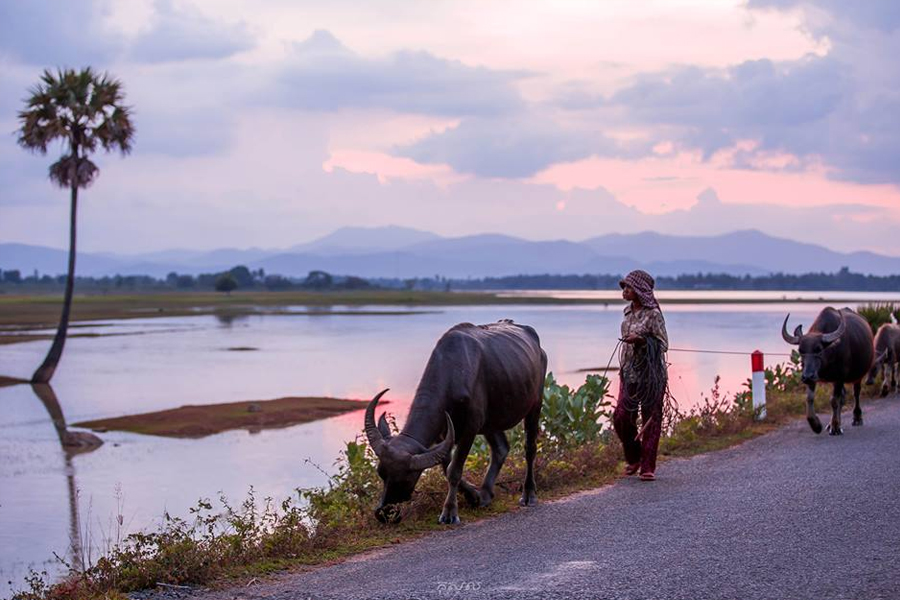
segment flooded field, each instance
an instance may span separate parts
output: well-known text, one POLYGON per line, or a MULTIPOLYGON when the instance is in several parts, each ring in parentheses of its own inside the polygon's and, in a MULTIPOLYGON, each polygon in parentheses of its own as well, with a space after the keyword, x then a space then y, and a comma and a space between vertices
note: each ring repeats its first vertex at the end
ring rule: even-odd
MULTIPOLYGON (((388 386, 387 407, 401 422, 434 342, 448 327, 463 321, 482 323, 507 318, 536 327, 557 380, 577 387, 585 377, 577 370, 606 366, 616 344, 622 304, 612 293, 607 304, 568 306, 471 306, 409 311, 408 307, 335 307, 335 314, 296 312, 222 319, 211 316, 136 319, 92 323, 78 332, 96 332, 102 336, 70 339, 53 384, 57 406, 24 384, 0 389, 0 576, 19 581, 29 567, 58 571, 53 555, 70 556, 73 545, 89 558, 128 532, 155 526, 165 512, 184 517, 198 499, 225 496, 238 503, 252 485, 259 497, 287 498, 296 488, 322 485, 344 443, 361 431, 362 413, 357 411, 321 421, 256 433, 230 431, 199 439, 173 439, 114 432, 101 433, 103 446, 70 456, 62 451, 54 420, 79 421, 167 409, 189 404, 206 404, 303 396, 366 399, 388 386)), ((837 298, 837 294, 809 294, 803 303, 781 303, 799 293, 744 293, 709 305, 711 295, 661 293, 671 342, 671 390, 684 409, 696 404, 720 374, 724 390, 735 391, 749 376, 749 352, 760 348, 770 364, 784 361, 789 348, 780 338, 780 325, 787 311, 793 313, 791 322, 808 324, 823 305, 819 297, 837 298)), ((45 353, 50 342, 41 341, 0 346, 0 375, 28 377, 45 353)), ((844 297, 847 301, 896 299, 896 295, 855 294, 844 297)))

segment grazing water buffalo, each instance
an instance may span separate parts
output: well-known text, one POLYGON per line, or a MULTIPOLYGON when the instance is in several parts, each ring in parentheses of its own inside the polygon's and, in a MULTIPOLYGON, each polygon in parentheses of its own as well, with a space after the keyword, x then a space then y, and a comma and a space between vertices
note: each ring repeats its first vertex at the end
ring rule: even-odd
POLYGON ((900 325, 889 323, 881 326, 875 335, 875 360, 869 372, 866 384, 873 385, 880 369, 882 371, 883 379, 881 393, 883 397, 889 393, 888 378, 888 372, 891 376, 890 390, 897 389, 897 371, 900 366, 900 325))
POLYGON ((799 347, 802 363, 802 380, 807 386, 807 419, 814 432, 818 434, 822 431, 822 426, 813 406, 816 386, 819 381, 832 383, 834 387, 831 401, 832 419, 828 428, 831 435, 842 435, 841 412, 845 397, 845 383, 853 383, 855 402, 852 425, 857 426, 863 423, 860 405, 861 381, 872 365, 874 354, 872 333, 867 321, 849 308, 838 310, 828 307, 821 311, 806 334, 802 330, 802 326, 798 325, 792 336, 787 329, 789 313, 783 324, 782 335, 785 341, 799 347))
POLYGON ((397 504, 410 499, 416 484, 424 469, 442 464, 450 487, 439 521, 445 524, 459 524, 457 492, 460 487, 470 505, 486 506, 494 497, 494 482, 510 448, 504 432, 525 419, 527 469, 521 505, 534 505, 536 500, 533 468, 547 361, 534 328, 505 320, 489 325, 458 324, 446 332, 437 343, 429 359, 415 394, 406 423, 398 435, 392 437, 384 415, 375 423, 375 408, 386 389, 373 398, 365 412, 365 431, 371 447, 379 460, 378 473, 384 483, 383 495, 375 514, 380 521, 395 523, 401 519, 397 504), (477 434, 483 434, 491 449, 490 466, 479 490, 461 478, 465 461, 477 434))

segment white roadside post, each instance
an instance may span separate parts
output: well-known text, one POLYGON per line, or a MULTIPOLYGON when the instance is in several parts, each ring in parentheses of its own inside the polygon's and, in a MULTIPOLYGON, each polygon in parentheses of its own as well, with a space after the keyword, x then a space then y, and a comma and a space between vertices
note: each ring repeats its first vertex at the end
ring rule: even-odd
POLYGON ((758 419, 764 419, 766 416, 766 385, 764 367, 764 355, 761 351, 757 350, 751 354, 752 377, 752 395, 753 407, 758 419))

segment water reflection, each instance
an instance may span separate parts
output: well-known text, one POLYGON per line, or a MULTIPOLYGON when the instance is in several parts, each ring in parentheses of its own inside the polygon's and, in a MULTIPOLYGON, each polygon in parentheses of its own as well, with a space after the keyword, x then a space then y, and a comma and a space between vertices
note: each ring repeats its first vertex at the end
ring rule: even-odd
POLYGON ((225 313, 217 312, 215 314, 215 318, 222 327, 227 328, 231 328, 235 323, 239 323, 248 319, 249 315, 245 314, 231 313, 225 313))
POLYGON ((84 568, 83 559, 84 555, 82 541, 78 505, 78 491, 75 467, 72 459, 76 455, 93 451, 100 447, 104 442, 97 436, 88 432, 72 431, 68 429, 63 411, 55 392, 49 384, 31 384, 31 388, 42 404, 50 417, 58 437, 64 455, 68 500, 69 515, 70 563, 73 569, 80 570, 84 568))

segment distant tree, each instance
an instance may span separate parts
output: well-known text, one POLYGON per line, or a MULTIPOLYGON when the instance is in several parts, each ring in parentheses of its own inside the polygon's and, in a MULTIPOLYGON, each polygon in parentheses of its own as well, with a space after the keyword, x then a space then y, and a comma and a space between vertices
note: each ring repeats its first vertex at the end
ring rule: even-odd
POLYGON ((173 271, 167 274, 166 279, 166 283, 171 286, 176 286, 178 279, 178 273, 173 271))
POLYGON ((349 290, 353 290, 366 289, 371 287, 370 283, 366 280, 362 278, 354 276, 348 276, 343 283, 342 287, 349 290))
POLYGON ((189 275, 178 275, 177 279, 175 284, 177 288, 182 289, 190 288, 194 286, 194 280, 193 276, 189 275))
POLYGON ((22 279, 21 274, 19 270, 8 270, 3 272, 3 280, 8 283, 17 284, 21 283, 22 279))
POLYGON ((214 288, 216 280, 218 275, 214 274, 202 273, 197 276, 197 283, 198 287, 205 288, 214 288))
POLYGON ((218 276, 215 281, 215 290, 221 292, 228 294, 239 287, 236 279, 229 271, 218 276))
POLYGON ((237 282, 239 288, 243 289, 252 288, 254 284, 254 276, 246 266, 241 265, 232 268, 229 272, 237 282))
POLYGON ((97 177, 100 169, 87 157, 101 147, 106 152, 117 150, 126 155, 131 150, 134 131, 129 107, 125 106, 120 82, 105 75, 97 75, 90 67, 78 71, 72 69, 58 70, 56 74, 45 70, 39 83, 30 90, 25 109, 17 114, 20 124, 18 144, 29 150, 45 155, 53 142, 63 142, 64 154, 49 169, 49 178, 59 186, 70 190, 70 231, 68 267, 61 318, 55 337, 46 358, 32 376, 32 383, 48 383, 60 360, 65 342, 71 309, 75 275, 77 202, 79 189, 88 187, 97 177))
POLYGON ((267 275, 264 280, 264 284, 267 289, 274 291, 290 289, 292 285, 291 281, 288 279, 279 275, 267 275))
POLYGON ((304 287, 315 289, 330 289, 333 285, 333 277, 327 272, 317 270, 309 272, 309 273, 303 284, 304 287))

